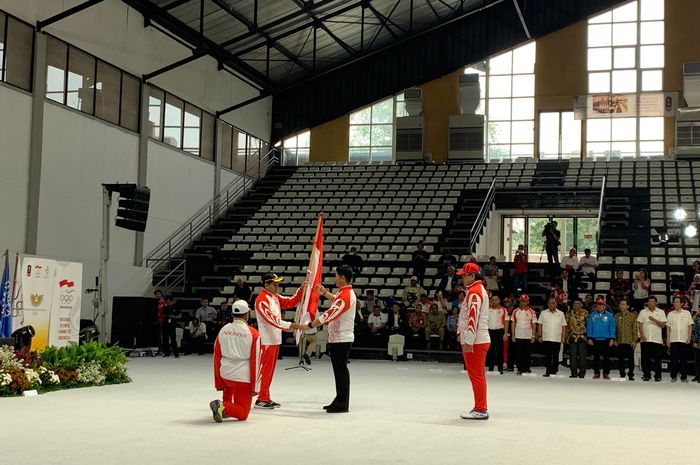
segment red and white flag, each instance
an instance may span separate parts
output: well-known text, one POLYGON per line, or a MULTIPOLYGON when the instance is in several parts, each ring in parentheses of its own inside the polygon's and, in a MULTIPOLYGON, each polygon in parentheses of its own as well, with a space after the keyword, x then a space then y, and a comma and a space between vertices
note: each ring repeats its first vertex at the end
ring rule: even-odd
POLYGON ((305 293, 301 308, 301 315, 299 322, 304 324, 314 320, 316 318, 320 297, 315 287, 322 282, 323 252, 323 216, 320 214, 315 237, 311 253, 310 263, 307 272, 307 276, 308 286, 305 293))

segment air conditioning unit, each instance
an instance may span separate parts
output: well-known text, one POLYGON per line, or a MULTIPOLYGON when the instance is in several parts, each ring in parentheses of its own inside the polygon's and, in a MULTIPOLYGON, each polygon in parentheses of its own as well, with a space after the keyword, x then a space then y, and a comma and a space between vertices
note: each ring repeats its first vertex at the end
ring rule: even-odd
POLYGON ((480 101, 480 86, 478 74, 463 74, 459 79, 460 107, 462 111, 462 115, 453 115, 449 117, 448 161, 484 160, 484 116, 476 114, 480 101))
POLYGON ((693 62, 683 64, 684 97, 688 106, 684 108, 678 108, 676 112, 676 139, 675 154, 676 158, 700 158, 700 62, 693 62))
POLYGON ((404 95, 405 109, 409 116, 396 118, 395 133, 395 160, 398 162, 420 162, 424 161, 424 118, 422 115, 422 90, 419 88, 409 88, 404 91, 404 95))

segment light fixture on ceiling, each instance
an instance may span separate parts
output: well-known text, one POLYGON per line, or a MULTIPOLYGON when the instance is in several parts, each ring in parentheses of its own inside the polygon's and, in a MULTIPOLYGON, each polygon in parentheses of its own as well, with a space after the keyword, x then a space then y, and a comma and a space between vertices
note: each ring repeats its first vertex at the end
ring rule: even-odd
POLYGON ((674 217, 676 221, 681 222, 685 220, 687 216, 687 212, 683 208, 679 207, 674 212, 674 217))
POLYGON ((684 233, 687 238, 691 238, 696 237, 697 233, 697 228, 693 225, 689 225, 684 229, 684 233))

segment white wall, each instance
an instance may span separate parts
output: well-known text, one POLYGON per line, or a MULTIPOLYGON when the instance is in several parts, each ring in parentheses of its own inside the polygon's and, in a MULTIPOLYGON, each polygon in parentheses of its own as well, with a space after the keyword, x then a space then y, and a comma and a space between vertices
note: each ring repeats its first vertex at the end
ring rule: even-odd
MULTIPOLYGON (((151 27, 144 28, 143 16, 119 0, 107 0, 47 27, 46 31, 114 65, 139 76, 153 71, 191 55, 190 50, 151 27)), ((155 78, 154 84, 212 113, 258 95, 258 91, 229 73, 218 70, 216 61, 208 57, 204 57, 155 78)), ((83 2, 85 0, 0 0, 0 8, 33 24, 83 2)), ((269 140, 272 98, 268 98, 224 116, 225 120, 245 131, 265 140, 269 140)))
POLYGON ((25 239, 28 174, 30 142, 31 107, 32 97, 19 91, 0 85, 0 250, 8 249, 12 252, 23 251, 25 239))
POLYGON ((157 142, 149 141, 148 152, 148 175, 147 184, 151 190, 151 198, 149 210, 149 218, 144 240, 144 253, 147 254, 190 218, 196 212, 213 198, 215 166, 214 164, 180 152, 157 142))
POLYGON ((222 191, 231 183, 235 180, 239 179, 243 176, 225 169, 221 169, 221 180, 220 191, 222 191))

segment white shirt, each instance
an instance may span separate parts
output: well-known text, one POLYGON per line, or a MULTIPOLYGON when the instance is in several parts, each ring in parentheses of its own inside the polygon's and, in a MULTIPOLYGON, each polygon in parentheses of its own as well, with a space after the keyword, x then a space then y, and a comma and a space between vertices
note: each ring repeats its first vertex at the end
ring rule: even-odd
POLYGON ((512 319, 515 323, 515 339, 532 339, 534 335, 532 328, 533 324, 537 322, 537 317, 535 311, 529 307, 523 309, 519 307, 515 309, 512 315, 512 319))
POLYGON ((193 320, 189 322, 188 329, 191 336, 205 336, 206 338, 206 326, 205 324, 201 322, 196 326, 195 327, 194 322, 193 320))
POLYGON ((472 345, 489 343, 491 341, 488 331, 489 309, 489 303, 488 294, 481 281, 476 281, 467 287, 467 293, 466 297, 460 306, 460 310, 457 330, 461 343, 472 345))
POLYGON ((633 296, 636 299, 641 299, 648 298, 649 294, 649 290, 650 282, 647 278, 643 281, 639 280, 635 280, 633 284, 634 289, 633 296), (646 289, 642 287, 643 283, 646 289))
POLYGON ((388 322, 388 315, 380 312, 380 313, 381 314, 377 315, 372 314, 368 316, 367 321, 370 328, 378 327, 382 325, 386 325, 388 322))
POLYGON ((594 273, 595 271, 595 267, 598 266, 598 262, 596 258, 591 255, 590 257, 583 256, 579 261, 579 266, 582 271, 587 274, 594 273))
POLYGON ((648 342, 663 344, 662 333, 662 329, 653 322, 648 319, 652 315, 657 321, 666 322, 667 320, 666 316, 663 310, 657 308, 652 312, 649 308, 644 308, 638 315, 637 321, 642 324, 644 334, 648 342))
POLYGON ((496 308, 489 307, 489 311, 488 330, 498 330, 504 328, 504 323, 506 315, 506 310, 500 306, 496 308))
POLYGON ((240 319, 236 319, 231 323, 226 324, 220 331, 217 339, 221 353, 221 364, 219 372, 222 378, 233 381, 248 382, 252 379, 256 379, 256 387, 255 391, 259 391, 260 375, 260 339, 254 335, 247 323, 240 319), (251 376, 251 368, 256 371, 251 376))
POLYGON ((317 318, 323 324, 327 324, 329 329, 328 343, 354 342, 354 324, 356 303, 356 296, 351 285, 340 288, 330 308, 317 318))
POLYGON ((685 310, 676 311, 674 308, 667 316, 667 325, 670 330, 670 342, 672 343, 676 342, 685 343, 689 342, 691 332, 690 325, 694 325, 690 312, 685 310))
POLYGON ((571 257, 568 255, 561 259, 560 264, 561 268, 564 269, 568 266, 571 266, 575 271, 578 267, 578 262, 579 264, 578 258, 577 256, 571 257))
POLYGON ((557 309, 553 312, 548 309, 540 313, 537 323, 542 325, 542 340, 548 342, 553 342, 562 343, 562 338, 563 328, 567 326, 566 318, 563 312, 557 309))

